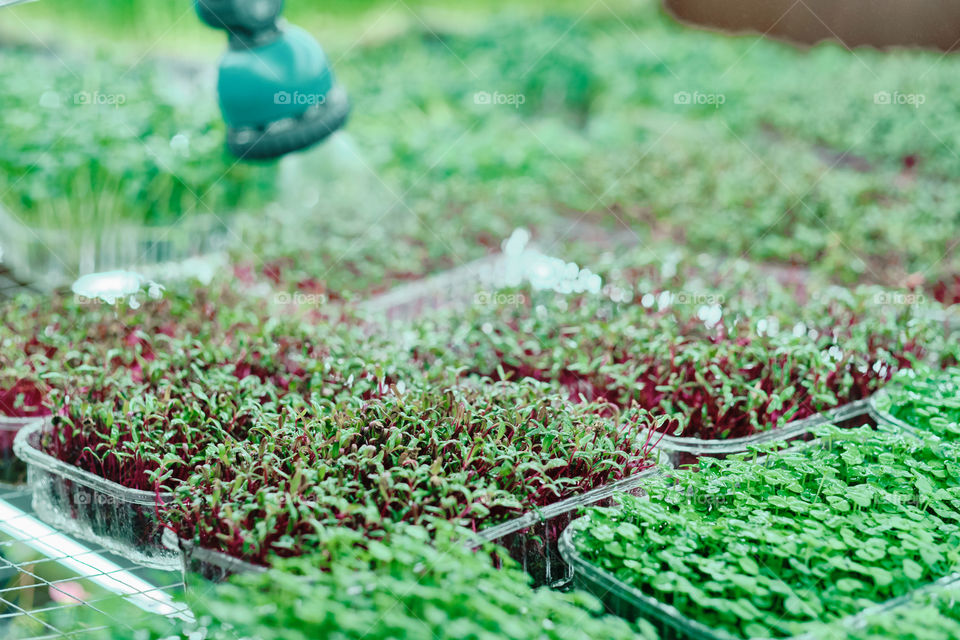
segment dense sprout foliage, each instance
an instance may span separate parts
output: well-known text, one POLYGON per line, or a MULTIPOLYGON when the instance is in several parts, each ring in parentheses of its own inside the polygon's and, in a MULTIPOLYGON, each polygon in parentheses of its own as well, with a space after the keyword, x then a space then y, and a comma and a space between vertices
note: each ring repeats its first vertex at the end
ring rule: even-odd
POLYGON ((197 376, 216 375, 214 369, 227 369, 239 379, 254 375, 286 392, 303 390, 319 364, 344 363, 345 370, 359 362, 362 355, 375 364, 389 356, 389 342, 366 331, 358 318, 343 312, 330 316, 304 312, 293 305, 276 304, 270 292, 247 290, 219 280, 208 286, 182 282, 163 292, 162 299, 112 305, 80 297, 55 295, 48 299, 25 296, 4 306, 4 316, 0 328, 0 389, 7 390, 21 379, 48 392, 51 387, 66 391, 84 390, 92 379, 108 378, 136 383, 157 383, 166 368, 177 371, 190 370, 197 376))
POLYGON ((651 466, 652 419, 636 411, 614 418, 601 417, 597 406, 572 406, 559 397, 544 396, 536 385, 524 384, 467 390, 457 389, 389 394, 353 409, 338 408, 323 415, 262 424, 250 430, 245 439, 226 438, 203 449, 203 455, 194 460, 195 470, 177 489, 162 515, 181 536, 197 540, 204 546, 264 564, 271 555, 291 556, 316 551, 325 526, 344 526, 375 533, 396 522, 441 517, 476 530, 634 474, 651 466))
POLYGON ((879 410, 921 431, 952 441, 960 440, 960 369, 951 368, 942 372, 937 372, 923 369, 906 371, 895 379, 894 383, 886 388, 886 393, 876 399, 876 403, 879 410))
MULTIPOLYGON (((139 308, 107 309, 56 297, 52 302, 17 304, 0 325, 0 412, 17 417, 54 414, 41 446, 54 456, 131 487, 175 492, 164 508, 174 528, 206 545, 257 562, 320 550, 194 603, 217 635, 620 637, 623 624, 577 619, 558 602, 491 573, 484 557, 421 547, 427 534, 411 528, 386 547, 375 540, 398 523, 442 517, 476 529, 645 468, 650 426, 681 435, 725 439, 769 428, 868 395, 898 370, 938 350, 941 339, 913 316, 905 297, 819 297, 711 266, 692 278, 683 264, 615 267, 603 299, 522 291, 520 306, 476 306, 460 317, 428 319, 403 339, 416 340, 415 362, 350 324, 336 331, 220 290, 199 290, 139 308), (450 370, 477 389, 448 389, 450 370)), ((434 29, 414 20, 400 35, 352 47, 350 64, 337 69, 362 108, 350 139, 338 137, 331 149, 359 151, 362 167, 306 166, 314 198, 264 211, 262 237, 250 239, 231 274, 251 287, 263 284, 341 301, 493 252, 516 225, 528 225, 552 254, 575 248, 571 221, 631 228, 641 240, 779 263, 785 274, 921 287, 938 302, 957 302, 955 58, 920 52, 858 52, 815 46, 805 53, 768 41, 731 39, 678 27, 645 2, 627 12, 434 29), (925 93, 924 110, 869 101, 894 88, 925 93), (723 104, 682 104, 682 93, 709 87, 723 104), (524 99, 515 109, 484 102, 478 90, 524 99), (642 74, 644 83, 623 82, 623 69, 642 74)), ((594 512, 596 536, 583 550, 622 579, 734 633, 783 634, 846 614, 957 568, 957 452, 863 433, 830 434, 831 446, 814 454, 777 453, 764 463, 704 460, 700 474, 678 474, 650 503, 626 498, 625 512, 594 512)), ((0 60, 10 138, 0 147, 0 171, 17 177, 3 203, 47 227, 67 201, 82 220, 165 222, 208 209, 256 208, 276 191, 273 168, 208 162, 222 143, 222 123, 208 106, 197 110, 188 75, 170 74, 150 63, 104 87, 100 79, 117 76, 112 62, 94 62, 71 79, 29 51, 0 60), (72 94, 100 89, 128 103, 123 107, 79 104, 72 94), (48 92, 48 76, 69 92, 48 92)), ((955 380, 906 380, 888 407, 896 417, 950 440, 956 433, 955 380)), ((953 599, 872 621, 853 638, 894 630, 924 638, 920 615, 952 631, 953 599)))
MULTIPOLYGON (((317 638, 368 639, 391 638, 559 640, 606 638, 612 640, 656 640, 654 629, 642 621, 635 626, 615 617, 603 617, 601 604, 589 595, 530 588, 528 576, 510 559, 501 569, 494 568, 490 554, 495 546, 473 551, 463 545, 462 535, 440 522, 435 530, 414 526, 403 527, 386 539, 362 539, 348 530, 328 530, 323 533, 323 555, 284 561, 268 573, 236 575, 227 585, 193 585, 184 598, 196 615, 199 624, 177 623, 157 618, 149 621, 148 629, 114 630, 100 637, 147 639, 190 637, 201 628, 208 639, 311 640, 317 638)), ((92 614, 84 622, 93 628, 98 620, 92 614)))
POLYGON ((105 56, 80 61, 27 49, 6 48, 0 64, 0 83, 7 88, 1 99, 7 125, 0 134, 0 185, 3 191, 2 205, 14 213, 17 220, 38 228, 68 231, 80 235, 123 226, 173 224, 185 216, 211 212, 221 216, 240 210, 264 207, 277 193, 276 166, 238 164, 223 149, 224 124, 212 97, 206 90, 196 68, 166 65, 147 59, 134 66, 105 56))
POLYGON ((62 460, 136 489, 168 488, 188 475, 207 444, 226 437, 242 438, 256 416, 269 412, 337 403, 359 403, 382 394, 393 384, 413 385, 419 376, 416 366, 401 359, 387 339, 372 335, 355 319, 342 314, 335 323, 276 307, 258 297, 221 284, 208 287, 187 285, 165 292, 162 300, 146 300, 136 308, 126 304, 112 306, 78 298, 56 296, 48 300, 25 298, 8 305, 0 330, 0 407, 6 415, 54 415, 52 434, 44 438, 43 447, 62 460))
POLYGON ((683 615, 741 637, 782 637, 802 633, 810 623, 829 622, 857 613, 862 609, 904 594, 960 569, 960 468, 957 447, 931 439, 918 441, 897 432, 877 431, 869 426, 847 431, 827 426, 818 432, 823 441, 771 453, 764 459, 746 453, 723 460, 701 458, 699 472, 678 472, 673 480, 651 481, 648 501, 624 495, 621 509, 590 509, 588 524, 574 535, 574 545, 589 562, 679 610, 683 615))
POLYGON ((697 281, 648 280, 608 289, 604 297, 590 293, 560 296, 526 289, 509 298, 520 303, 475 307, 466 313, 426 318, 408 343, 412 353, 428 369, 454 368, 466 376, 514 379, 531 378, 551 384, 576 401, 608 401, 622 408, 637 406, 660 415, 677 416, 668 428, 684 437, 719 439, 744 436, 866 397, 900 369, 912 365, 943 347, 943 331, 935 323, 921 320, 910 307, 890 307, 876 302, 883 294, 871 288, 855 294, 833 289, 813 298, 770 282, 753 291, 748 280, 726 289, 691 289, 697 281))
POLYGON ((958 163, 951 153, 955 59, 930 52, 858 52, 857 56, 826 44, 804 53, 774 42, 727 38, 679 27, 647 1, 616 12, 520 20, 510 17, 461 29, 416 22, 395 37, 350 50, 350 64, 338 65, 338 74, 364 108, 355 112, 349 150, 360 150, 362 166, 347 176, 335 160, 310 174, 319 197, 313 213, 272 239, 266 236, 252 245, 263 261, 244 254, 244 271, 270 279, 283 288, 323 292, 339 298, 349 291, 368 292, 491 253, 516 226, 528 226, 555 252, 580 234, 573 221, 592 223, 655 246, 671 241, 698 250, 808 268, 837 280, 922 288, 929 298, 950 299, 959 264, 951 236, 942 230, 955 228, 958 163), (871 102, 875 94, 919 85, 929 88, 923 108, 871 102), (724 104, 677 104, 676 95, 696 92, 724 95, 724 104), (495 94, 524 99, 521 105, 483 104, 495 94), (645 78, 642 83, 623 82, 625 68, 645 78), (638 34, 648 46, 635 47, 638 34))
POLYGON ((83 374, 122 375, 128 372, 133 380, 141 379, 144 364, 177 347, 177 341, 225 342, 231 330, 242 332, 265 321, 263 305, 250 304, 239 292, 224 286, 179 286, 164 292, 162 299, 147 299, 137 304, 109 304, 68 294, 54 294, 48 297, 25 296, 4 304, 4 313, 0 329, 1 387, 11 387, 18 377, 38 386, 60 386, 69 384, 69 379, 83 374))

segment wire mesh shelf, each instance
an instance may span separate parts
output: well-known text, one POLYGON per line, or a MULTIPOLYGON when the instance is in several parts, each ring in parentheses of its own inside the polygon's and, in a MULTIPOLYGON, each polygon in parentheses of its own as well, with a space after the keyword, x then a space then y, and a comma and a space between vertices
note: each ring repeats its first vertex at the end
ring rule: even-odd
POLYGON ((0 490, 0 637, 19 640, 35 640, 93 637, 106 629, 137 629, 148 618, 163 620, 156 615, 190 616, 188 612, 173 601, 173 595, 183 587, 180 572, 168 572, 144 568, 95 547, 81 544, 39 521, 31 514, 29 493, 20 489, 0 490))

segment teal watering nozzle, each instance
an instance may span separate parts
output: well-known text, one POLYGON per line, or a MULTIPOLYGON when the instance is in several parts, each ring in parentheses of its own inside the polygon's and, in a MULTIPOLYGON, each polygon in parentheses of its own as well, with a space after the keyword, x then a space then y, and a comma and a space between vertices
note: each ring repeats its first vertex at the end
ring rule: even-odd
POLYGON ((337 84, 328 60, 321 47, 311 35, 302 29, 282 22, 283 0, 195 0, 196 11, 201 20, 211 27, 224 30, 229 34, 229 49, 220 61, 218 85, 219 102, 227 128, 227 145, 232 154, 244 159, 270 159, 317 144, 345 125, 351 106, 344 89, 337 84))

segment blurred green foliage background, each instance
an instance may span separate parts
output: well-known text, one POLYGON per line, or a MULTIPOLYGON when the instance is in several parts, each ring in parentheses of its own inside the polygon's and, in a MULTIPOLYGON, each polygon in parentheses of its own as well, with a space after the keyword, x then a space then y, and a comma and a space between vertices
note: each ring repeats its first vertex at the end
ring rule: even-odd
MULTIPOLYGON (((316 33, 356 105, 346 138, 318 152, 319 166, 306 172, 316 197, 301 202, 310 213, 285 227, 290 205, 275 207, 266 233, 245 243, 246 258, 262 267, 280 259, 336 290, 365 290, 377 283, 413 278, 487 254, 518 225, 528 226, 558 251, 577 252, 578 224, 588 223, 645 245, 687 244, 692 249, 811 269, 835 281, 937 286, 959 273, 956 252, 959 225, 960 127, 956 55, 919 51, 847 50, 833 43, 803 49, 753 36, 727 36, 679 26, 653 0, 555 3, 489 1, 465 3, 290 0, 287 17, 316 33), (480 95, 522 96, 522 104, 483 104, 480 95)), ((224 46, 223 35, 200 26, 186 1, 136 0, 90 3, 42 0, 11 10, 0 31, 10 53, 0 68, 7 126, 0 128, 0 184, 8 186, 0 201, 34 220, 64 193, 60 212, 82 202, 119 202, 120 214, 162 223, 201 211, 265 210, 285 192, 278 166, 236 166, 223 152, 211 73, 224 46), (44 93, 108 87, 112 83, 141 98, 111 111, 36 109, 44 93), (35 152, 53 142, 58 150, 35 171, 35 152), (198 82, 171 93, 171 76, 198 82), (161 162, 143 151, 162 140, 161 162), (61 69, 54 73, 34 74, 38 64, 61 69)))

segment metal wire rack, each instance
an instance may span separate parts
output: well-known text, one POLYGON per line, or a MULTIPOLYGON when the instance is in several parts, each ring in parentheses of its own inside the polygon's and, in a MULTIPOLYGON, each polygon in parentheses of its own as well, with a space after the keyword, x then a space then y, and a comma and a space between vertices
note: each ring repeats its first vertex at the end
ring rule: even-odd
POLYGON ((158 615, 189 617, 189 612, 173 601, 172 595, 183 587, 180 573, 145 569, 95 547, 67 537, 35 518, 30 511, 30 494, 22 489, 0 489, 0 637, 19 640, 42 640, 60 638, 101 637, 106 630, 128 631, 119 635, 129 636, 150 618, 154 622, 164 619, 158 615))

